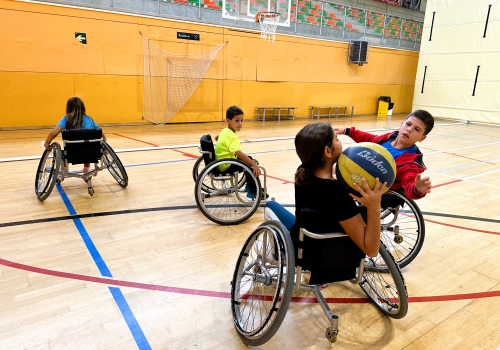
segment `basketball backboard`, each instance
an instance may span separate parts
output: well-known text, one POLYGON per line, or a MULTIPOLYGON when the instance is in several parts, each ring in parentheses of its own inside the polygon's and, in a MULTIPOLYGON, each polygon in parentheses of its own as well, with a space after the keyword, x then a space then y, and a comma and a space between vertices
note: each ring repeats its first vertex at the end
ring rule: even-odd
POLYGON ((260 12, 277 12, 281 15, 277 26, 283 26, 290 27, 291 0, 223 0, 222 15, 223 18, 241 21, 256 22, 256 15, 260 12))

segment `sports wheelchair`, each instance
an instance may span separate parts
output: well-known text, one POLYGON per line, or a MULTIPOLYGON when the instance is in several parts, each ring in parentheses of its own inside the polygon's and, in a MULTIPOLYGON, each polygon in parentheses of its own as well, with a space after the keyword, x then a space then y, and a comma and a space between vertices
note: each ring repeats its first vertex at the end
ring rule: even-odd
POLYGON ((263 173, 264 185, 263 188, 259 178, 254 176, 252 167, 239 159, 229 158, 215 159, 215 152, 213 143, 210 135, 201 136, 199 151, 202 155, 195 162, 192 173, 195 184, 194 193, 197 205, 205 217, 214 222, 223 225, 239 224, 252 216, 260 205, 267 202, 266 170, 255 161, 263 173), (255 186, 257 195, 249 196, 248 184, 251 180, 255 186), (223 171, 219 169, 226 166, 233 168, 237 166, 239 170, 229 172, 229 168, 223 171))
POLYGON ((339 317, 333 314, 321 293, 319 285, 326 276, 322 271, 315 281, 315 270, 310 270, 311 276, 308 284, 301 283, 302 279, 303 267, 314 266, 314 260, 319 258, 317 252, 307 252, 304 248, 306 241, 328 246, 328 254, 323 254, 326 260, 332 259, 336 262, 342 262, 328 282, 349 281, 354 284, 358 284, 368 297, 382 313, 396 319, 404 318, 408 309, 408 298, 404 279, 398 266, 382 241, 380 242, 379 255, 375 258, 367 257, 345 233, 325 233, 321 234, 310 232, 306 227, 319 227, 313 223, 318 220, 318 213, 304 208, 301 214, 301 227, 296 254, 289 232, 296 218, 277 203, 269 202, 265 209, 265 221, 248 237, 238 257, 231 285, 231 305, 236 331, 244 343, 250 346, 262 345, 272 338, 280 326, 286 314, 293 293, 300 290, 312 291, 329 320, 330 325, 326 330, 325 336, 332 344, 337 340, 339 317), (385 266, 387 273, 380 271, 379 265, 385 266))
MULTIPOLYGON (((420 251, 422 247, 425 236, 425 225, 423 216, 417 204, 412 200, 406 197, 403 190, 389 190, 382 196, 381 209, 381 239, 394 258, 399 267, 403 268, 413 261, 420 251)), ((381 270, 388 270, 382 265, 377 265, 381 270)))
POLYGON ((93 197, 94 191, 91 181, 92 176, 96 176, 99 171, 106 169, 110 172, 114 179, 123 187, 127 187, 128 183, 128 176, 120 160, 111 147, 102 139, 102 129, 74 129, 62 131, 64 150, 62 152, 59 143, 55 142, 50 145, 50 150, 45 150, 38 165, 35 182, 35 192, 39 200, 43 202, 50 194, 56 182, 59 184, 67 177, 74 177, 83 179, 88 184, 88 193, 93 197), (69 163, 74 164, 94 163, 94 170, 87 173, 79 172, 69 172, 69 163))

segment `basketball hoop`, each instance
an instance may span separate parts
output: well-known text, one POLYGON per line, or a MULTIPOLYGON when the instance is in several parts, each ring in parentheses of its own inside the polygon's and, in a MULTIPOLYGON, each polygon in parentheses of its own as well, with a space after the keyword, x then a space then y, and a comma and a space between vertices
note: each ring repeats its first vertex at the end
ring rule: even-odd
POLYGON ((272 40, 274 43, 276 29, 280 18, 280 14, 276 12, 259 12, 256 16, 256 22, 260 22, 261 30, 261 37, 262 39, 270 41, 272 36, 272 40))

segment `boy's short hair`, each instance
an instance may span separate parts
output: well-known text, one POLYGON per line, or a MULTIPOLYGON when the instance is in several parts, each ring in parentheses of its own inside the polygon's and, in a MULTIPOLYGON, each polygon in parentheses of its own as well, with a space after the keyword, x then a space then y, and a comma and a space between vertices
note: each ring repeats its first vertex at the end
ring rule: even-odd
POLYGON ((408 115, 406 119, 413 116, 419 119, 425 124, 425 128, 424 135, 427 135, 433 129, 434 123, 434 119, 433 117, 428 111, 424 110, 417 110, 412 112, 408 115))
POLYGON ((237 115, 242 115, 244 114, 243 111, 241 111, 243 110, 236 106, 232 106, 228 108, 226 112, 226 118, 230 120, 231 120, 237 115))

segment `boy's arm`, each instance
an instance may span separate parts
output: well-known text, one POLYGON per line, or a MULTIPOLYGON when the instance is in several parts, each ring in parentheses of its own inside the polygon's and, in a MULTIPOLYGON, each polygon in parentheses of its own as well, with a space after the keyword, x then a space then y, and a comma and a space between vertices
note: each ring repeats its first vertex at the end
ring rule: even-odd
POLYGON ((420 174, 424 171, 422 169, 415 166, 415 167, 405 169, 402 179, 403 186, 406 197, 410 199, 419 199, 425 197, 426 194, 430 192, 431 186, 430 180, 428 177, 422 178, 420 174), (419 183, 417 186, 417 182, 419 183))
POLYGON ((257 164, 244 153, 240 150, 239 150, 235 152, 235 154, 238 158, 253 167, 253 174, 258 177, 259 176, 261 175, 260 169, 257 164))
POLYGON ((360 142, 369 142, 376 143, 380 140, 387 136, 385 135, 387 134, 381 135, 374 135, 360 130, 356 130, 355 127, 345 128, 339 127, 334 128, 334 129, 337 134, 343 134, 348 136, 352 138, 355 142, 359 143, 360 142))
POLYGON ((217 141, 219 137, 219 135, 216 135, 215 137, 215 141, 217 141))

